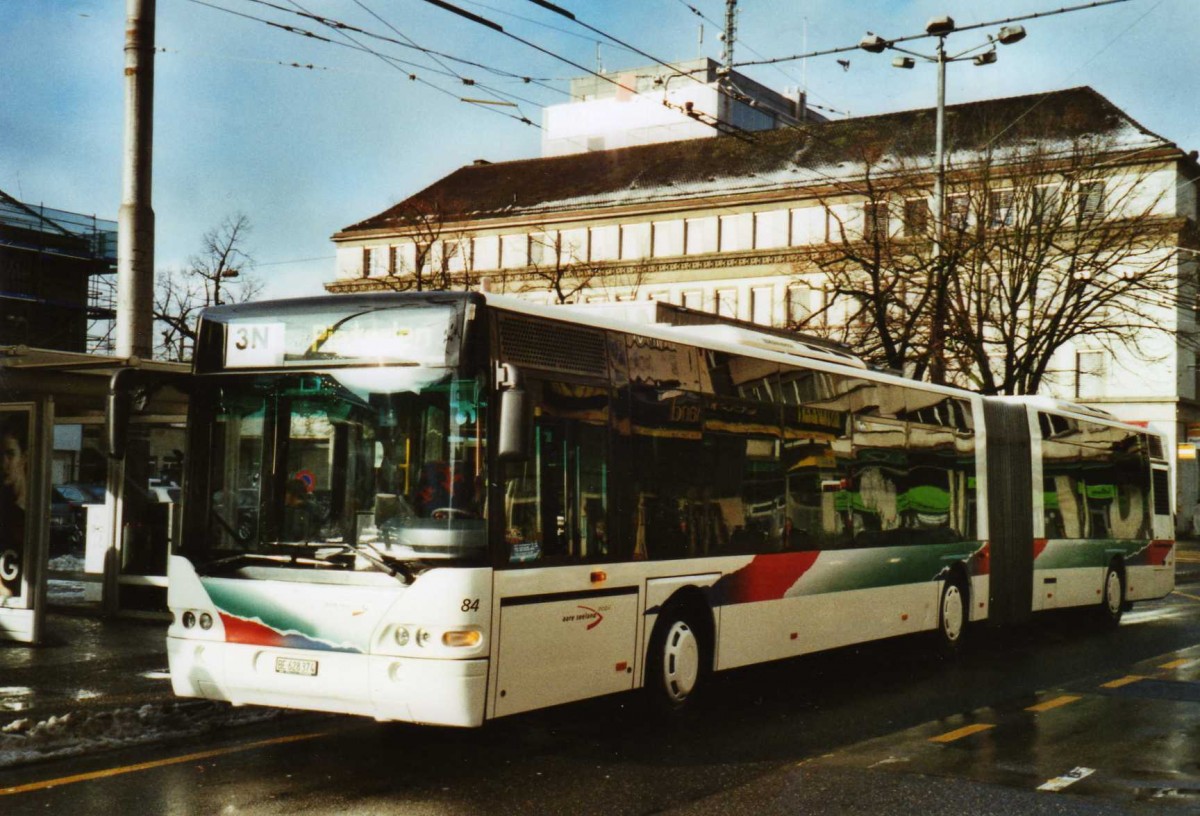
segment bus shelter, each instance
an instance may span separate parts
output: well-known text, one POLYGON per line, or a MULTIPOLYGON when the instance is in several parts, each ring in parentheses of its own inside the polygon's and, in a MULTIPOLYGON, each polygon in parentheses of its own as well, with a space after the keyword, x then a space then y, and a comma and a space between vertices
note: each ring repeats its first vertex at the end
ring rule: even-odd
POLYGON ((46 607, 61 604, 99 613, 165 611, 166 562, 175 527, 185 445, 186 395, 168 387, 137 395, 126 455, 121 461, 109 458, 105 436, 105 414, 109 382, 115 371, 130 367, 156 372, 187 372, 184 364, 10 346, 0 350, 0 639, 36 643, 42 640, 46 607))

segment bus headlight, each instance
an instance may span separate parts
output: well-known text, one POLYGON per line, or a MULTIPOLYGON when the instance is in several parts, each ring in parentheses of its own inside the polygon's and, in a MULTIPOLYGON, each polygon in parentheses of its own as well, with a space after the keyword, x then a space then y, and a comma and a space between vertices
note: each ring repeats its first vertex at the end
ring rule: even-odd
POLYGON ((181 618, 181 622, 184 628, 190 629, 194 627, 196 623, 196 614, 190 610, 183 612, 181 618))
POLYGON ((408 629, 404 626, 400 626, 395 629, 394 637, 396 644, 401 647, 407 646, 411 637, 408 629))
POLYGON ((199 616, 199 624, 201 629, 206 631, 211 629, 213 625, 213 618, 209 613, 205 612, 199 616))

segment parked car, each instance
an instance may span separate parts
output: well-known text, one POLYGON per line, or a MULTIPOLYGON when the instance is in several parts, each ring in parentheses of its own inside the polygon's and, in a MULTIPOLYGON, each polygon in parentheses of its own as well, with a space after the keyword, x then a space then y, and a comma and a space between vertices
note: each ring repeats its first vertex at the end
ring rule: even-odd
POLYGON ((162 503, 176 503, 180 500, 181 492, 180 486, 172 482, 165 481, 158 479, 149 479, 148 491, 151 501, 162 503))
POLYGON ((107 494, 107 488, 105 484, 101 483, 75 482, 67 482, 62 487, 70 487, 76 489, 84 494, 88 497, 87 503, 105 503, 107 494))
POLYGON ((94 503, 93 496, 72 484, 60 484, 52 487, 50 506, 50 555, 54 557, 81 550, 84 538, 85 520, 84 505, 94 503))

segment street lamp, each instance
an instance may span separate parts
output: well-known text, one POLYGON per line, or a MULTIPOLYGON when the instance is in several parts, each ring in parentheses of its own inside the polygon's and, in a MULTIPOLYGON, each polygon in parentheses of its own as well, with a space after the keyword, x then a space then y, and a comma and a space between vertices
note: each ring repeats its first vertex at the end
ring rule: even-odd
POLYGON ((239 277, 240 271, 235 268, 226 268, 222 269, 218 269, 213 278, 214 286, 214 297, 213 301, 214 305, 222 305, 220 289, 222 279, 233 279, 239 277))
MULTIPOLYGON (((1022 25, 1005 26, 994 36, 988 36, 986 41, 953 55, 946 54, 946 37, 958 30, 952 17, 945 15, 931 18, 925 26, 926 35, 938 37, 937 48, 935 54, 923 54, 899 46, 895 43, 869 31, 860 42, 858 47, 870 53, 880 53, 889 49, 904 54, 893 59, 892 66, 903 69, 913 69, 918 59, 938 65, 935 143, 935 171, 933 212, 935 241, 934 246, 934 263, 939 275, 943 274, 940 265, 945 234, 945 75, 947 63, 970 59, 977 67, 992 64, 997 61, 996 44, 1009 45, 1024 39, 1027 33, 1022 25)), ((944 361, 942 357, 940 320, 936 314, 931 331, 930 379, 941 383, 944 379, 944 361)), ((944 297, 944 280, 938 280, 938 298, 944 297)))

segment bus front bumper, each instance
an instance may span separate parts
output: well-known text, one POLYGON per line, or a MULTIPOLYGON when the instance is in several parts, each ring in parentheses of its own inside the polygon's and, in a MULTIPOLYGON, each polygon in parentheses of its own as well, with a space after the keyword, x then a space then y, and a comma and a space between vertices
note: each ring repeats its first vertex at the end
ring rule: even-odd
POLYGON ((204 640, 167 637, 167 649, 174 692, 179 696, 223 700, 238 705, 257 705, 343 713, 424 724, 469 727, 482 725, 487 683, 487 660, 422 659, 268 647, 204 640))

